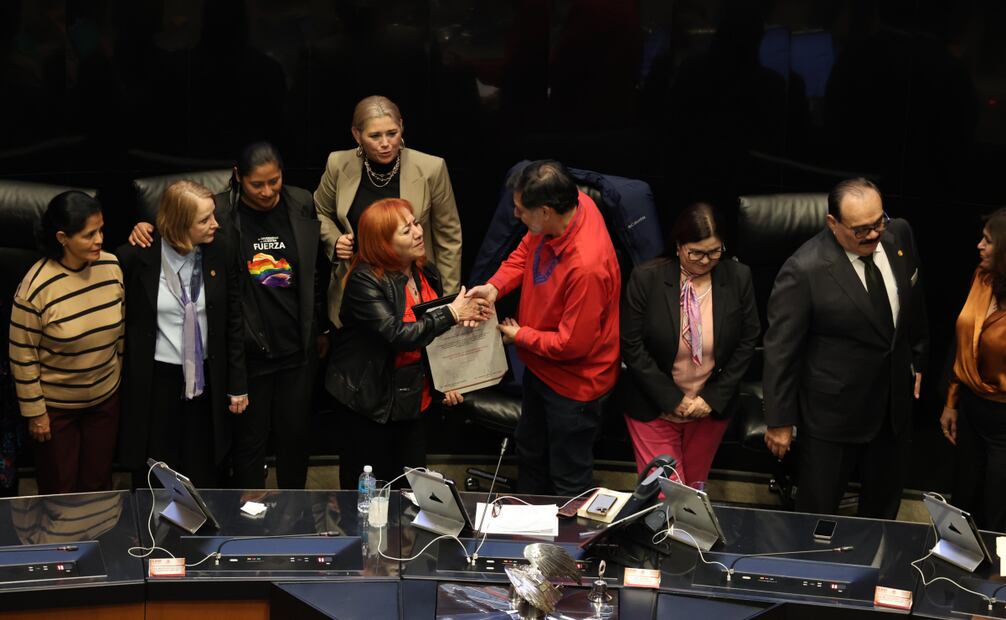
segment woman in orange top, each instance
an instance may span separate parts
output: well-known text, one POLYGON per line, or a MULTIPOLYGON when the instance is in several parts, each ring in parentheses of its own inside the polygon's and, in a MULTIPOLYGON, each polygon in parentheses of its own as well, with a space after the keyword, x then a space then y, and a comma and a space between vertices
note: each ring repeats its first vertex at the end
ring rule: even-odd
POLYGON ((980 528, 1006 532, 1006 496, 1001 492, 1006 486, 1006 208, 998 210, 987 218, 978 247, 980 259, 968 297, 956 323, 956 354, 946 403, 940 421, 944 436, 957 447, 957 462, 953 490, 954 504, 972 513, 980 528))

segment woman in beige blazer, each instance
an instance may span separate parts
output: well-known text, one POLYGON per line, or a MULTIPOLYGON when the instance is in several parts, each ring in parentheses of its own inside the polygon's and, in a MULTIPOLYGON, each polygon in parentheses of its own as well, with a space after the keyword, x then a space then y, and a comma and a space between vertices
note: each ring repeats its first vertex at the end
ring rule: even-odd
POLYGON ((403 121, 398 107, 384 96, 371 96, 360 101, 355 108, 351 132, 358 145, 356 149, 332 152, 313 198, 321 226, 321 237, 334 266, 328 292, 330 321, 341 327, 339 318, 344 278, 355 250, 354 234, 360 214, 372 203, 382 198, 403 198, 413 206, 415 220, 422 226, 427 240, 425 253, 441 273, 444 293, 457 292, 460 282, 462 232, 456 204, 445 161, 441 158, 406 148, 403 136, 403 121))

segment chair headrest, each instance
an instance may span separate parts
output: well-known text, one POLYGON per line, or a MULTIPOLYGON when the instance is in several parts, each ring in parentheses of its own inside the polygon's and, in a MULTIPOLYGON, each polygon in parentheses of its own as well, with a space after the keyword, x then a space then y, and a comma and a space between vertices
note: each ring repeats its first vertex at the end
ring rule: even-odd
POLYGON ((162 195, 168 186, 179 180, 190 180, 203 185, 215 194, 219 193, 227 189, 231 176, 231 170, 227 169, 197 171, 166 175, 141 178, 132 180, 138 211, 137 215, 139 219, 150 223, 154 222, 162 195))
POLYGON ((35 230, 49 202, 58 194, 71 190, 78 190, 94 197, 97 190, 10 180, 0 180, 0 247, 36 250, 35 230))
POLYGON ((740 197, 737 231, 737 255, 743 263, 753 266, 759 264, 780 264, 801 245, 824 228, 827 211, 827 193, 805 193, 800 194, 777 194, 740 197))

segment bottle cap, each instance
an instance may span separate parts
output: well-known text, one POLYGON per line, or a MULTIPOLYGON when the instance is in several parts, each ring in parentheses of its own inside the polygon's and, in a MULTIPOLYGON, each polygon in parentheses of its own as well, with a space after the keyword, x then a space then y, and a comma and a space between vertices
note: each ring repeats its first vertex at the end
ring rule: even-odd
POLYGON ((372 473, 372 466, 370 465, 365 465, 363 469, 364 472, 367 473, 372 473))

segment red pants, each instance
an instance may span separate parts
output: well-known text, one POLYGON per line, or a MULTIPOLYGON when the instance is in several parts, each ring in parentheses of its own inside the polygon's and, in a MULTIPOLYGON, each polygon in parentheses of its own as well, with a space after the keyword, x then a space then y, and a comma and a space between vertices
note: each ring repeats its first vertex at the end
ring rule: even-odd
POLYGON ((708 416, 689 423, 677 423, 658 418, 647 423, 625 416, 626 422, 633 446, 637 464, 637 468, 640 472, 654 457, 663 454, 672 456, 677 462, 676 467, 681 483, 689 485, 707 480, 713 459, 728 425, 729 419, 718 420, 708 416))
POLYGON ((103 402, 89 408, 69 410, 49 407, 48 412, 50 423, 51 439, 41 443, 33 441, 36 476, 40 494, 51 494, 110 490, 112 463, 115 450, 119 416, 119 398, 117 392, 103 402))

